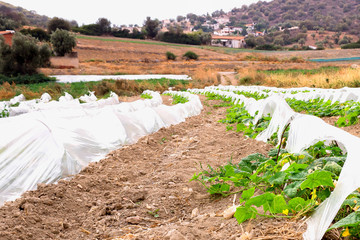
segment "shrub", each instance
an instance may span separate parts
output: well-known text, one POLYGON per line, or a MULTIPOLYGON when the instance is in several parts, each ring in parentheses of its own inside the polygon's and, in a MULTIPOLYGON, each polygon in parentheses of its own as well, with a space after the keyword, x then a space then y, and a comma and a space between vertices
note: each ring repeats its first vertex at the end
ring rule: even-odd
POLYGON ((191 60, 189 59, 196 60, 198 59, 198 55, 195 53, 191 51, 189 51, 187 52, 182 56, 186 58, 186 60, 191 60))
POLYGON ((279 49, 277 46, 270 44, 264 44, 259 46, 258 46, 254 49, 258 50, 262 50, 275 51, 279 49))
POLYGON ((57 80, 54 78, 48 77, 42 74, 27 75, 19 75, 15 77, 10 77, 3 75, 0 74, 0 85, 1 85, 6 82, 10 84, 14 83, 17 84, 30 84, 47 82, 57 80))
POLYGON ((346 44, 346 45, 341 46, 342 49, 351 49, 360 48, 360 39, 358 42, 346 44))
POLYGON ((14 37, 12 47, 5 44, 3 40, 0 39, 0 74, 3 74, 7 76, 15 76, 19 74, 32 74, 36 73, 37 68, 42 67, 48 65, 50 56, 50 48, 46 45, 38 46, 36 41, 34 38, 17 33, 14 37))
POLYGON ((50 35, 44 30, 40 28, 37 28, 33 29, 22 29, 20 32, 25 35, 29 35, 39 40, 40 41, 49 41, 50 39, 50 35))
POLYGON ((71 26, 69 22, 63 19, 56 17, 55 17, 49 21, 48 26, 48 33, 50 33, 54 32, 58 29, 67 30, 68 32, 71 28, 71 26))
POLYGON ((169 52, 166 52, 166 56, 167 60, 175 60, 176 59, 176 55, 171 52, 167 51, 169 52))
POLYGON ((69 31, 57 29, 54 33, 51 34, 51 42, 53 46, 55 53, 59 56, 63 56, 67 53, 71 53, 73 48, 76 46, 76 41, 74 36, 70 35, 69 31))

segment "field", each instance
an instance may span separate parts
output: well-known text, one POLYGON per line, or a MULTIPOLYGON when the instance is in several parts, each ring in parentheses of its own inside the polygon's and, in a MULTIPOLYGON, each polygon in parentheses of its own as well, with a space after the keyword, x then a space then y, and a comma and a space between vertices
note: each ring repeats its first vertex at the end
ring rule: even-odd
MULTIPOLYGON (((200 99, 204 108, 200 115, 189 118, 184 122, 168 128, 162 128, 158 132, 142 138, 136 143, 111 152, 103 160, 91 164, 70 179, 61 180, 56 184, 39 184, 37 190, 27 192, 20 198, 0 208, 0 239, 109 239, 113 240, 128 239, 242 239, 301 239, 306 227, 303 218, 279 211, 285 216, 260 216, 265 214, 258 209, 260 217, 239 224, 235 218, 223 219, 223 212, 234 203, 238 204, 242 191, 229 195, 229 189, 217 190, 214 195, 198 181, 189 180, 209 166, 216 169, 229 163, 238 163, 250 154, 259 153, 267 156, 276 143, 263 143, 252 138, 263 129, 261 124, 248 128, 239 120, 238 125, 229 125, 231 112, 234 106, 226 99, 200 95, 200 99)), ((180 90, 188 88, 203 88, 210 85, 261 85, 279 87, 318 87, 323 88, 360 87, 360 71, 355 62, 333 63, 329 64, 308 62, 307 58, 335 58, 341 56, 351 57, 360 55, 360 50, 337 50, 290 52, 269 52, 177 45, 149 41, 141 44, 137 40, 79 37, 77 50, 80 62, 80 69, 41 69, 46 74, 188 74, 194 79, 189 82, 161 79, 148 82, 142 81, 116 81, 108 80, 101 83, 86 83, 68 84, 48 83, 25 86, 5 84, 0 88, 0 98, 7 99, 24 91, 28 98, 37 98, 46 91, 56 98, 66 91, 77 97, 90 90, 100 97, 107 97, 110 90, 119 94, 121 101, 136 101, 143 90, 148 89, 163 91, 170 87, 180 90), (186 61, 180 57, 187 51, 193 51, 199 55, 199 61, 186 61), (175 61, 166 61, 165 54, 169 50, 179 57, 175 61)), ((331 105, 318 102, 304 103, 288 101, 289 105, 298 112, 319 116, 330 125, 335 125, 355 136, 360 137, 360 126, 357 120, 360 109, 356 104, 346 109, 343 105, 331 105), (350 118, 351 110, 356 110, 356 117, 350 118)), ((324 239, 340 239, 345 230, 335 229, 326 233, 324 239)), ((262 100, 267 91, 262 95, 240 91, 238 94, 262 100)), ((171 105, 171 97, 162 95, 165 105, 171 105)), ((269 124, 269 119, 261 119, 263 124, 269 124)), ((261 195, 261 190, 257 189, 254 195, 261 195)))

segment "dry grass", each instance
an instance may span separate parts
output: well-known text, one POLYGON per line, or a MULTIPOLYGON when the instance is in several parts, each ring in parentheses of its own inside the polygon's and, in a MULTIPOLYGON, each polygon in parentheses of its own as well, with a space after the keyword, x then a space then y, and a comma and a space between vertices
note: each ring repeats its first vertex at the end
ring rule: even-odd
POLYGON ((237 76, 241 84, 250 84, 271 86, 278 87, 306 87, 329 88, 356 87, 360 87, 360 69, 358 68, 344 67, 346 68, 340 68, 339 71, 326 71, 314 74, 301 74, 285 73, 287 74, 279 73, 273 73, 267 74, 263 72, 260 72, 253 68, 244 68, 238 70, 239 74, 237 76))

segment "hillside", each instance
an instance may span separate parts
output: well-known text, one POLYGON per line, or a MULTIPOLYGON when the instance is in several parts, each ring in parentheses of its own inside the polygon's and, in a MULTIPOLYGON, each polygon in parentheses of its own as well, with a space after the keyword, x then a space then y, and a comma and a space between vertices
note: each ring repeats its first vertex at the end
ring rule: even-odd
POLYGON ((227 14, 234 25, 244 22, 249 23, 256 22, 265 26, 269 26, 280 25, 284 26, 289 25, 299 25, 300 27, 304 26, 309 30, 315 30, 321 28, 330 31, 341 31, 356 35, 360 33, 360 12, 360 1, 356 0, 327 0, 274 0, 270 2, 266 2, 260 1, 249 6, 243 6, 240 8, 235 8, 227 14))
POLYGON ((0 1, 0 30, 11 29, 19 28, 20 27, 24 25, 28 25, 40 27, 46 27, 47 23, 48 22, 50 18, 46 16, 37 14, 35 11, 31 11, 24 9, 20 7, 17 7, 7 3, 0 1))

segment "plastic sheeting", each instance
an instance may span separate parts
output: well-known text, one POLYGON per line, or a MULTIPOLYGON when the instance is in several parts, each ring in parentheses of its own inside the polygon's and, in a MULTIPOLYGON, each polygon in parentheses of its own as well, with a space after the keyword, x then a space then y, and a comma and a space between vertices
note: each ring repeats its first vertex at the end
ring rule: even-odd
POLYGON ((91 162, 100 160, 110 151, 118 148, 124 145, 136 142, 139 138, 165 127, 185 121, 185 118, 199 114, 202 108, 201 102, 197 96, 186 93, 175 93, 189 97, 189 102, 172 106, 162 105, 161 97, 157 92, 145 91, 153 96, 153 99, 139 100, 134 102, 105 105, 91 105, 91 107, 80 107, 80 105, 89 106, 94 103, 73 105, 57 102, 55 107, 51 107, 8 118, 0 118, 0 130, 4 136, 0 140, 0 204, 18 197, 27 190, 35 189, 38 183, 50 183, 55 182, 61 178, 67 177, 77 173, 91 162), (66 104, 62 109, 59 104, 66 104))
POLYGON ((360 101, 360 88, 350 88, 346 87, 339 89, 332 89, 310 88, 306 87, 298 88, 279 88, 260 86, 224 86, 220 85, 218 86, 212 86, 204 88, 207 91, 219 90, 226 91, 246 91, 246 92, 263 94, 271 96, 275 95, 280 96, 285 99, 288 98, 306 101, 319 98, 325 100, 323 101, 331 100, 332 103, 337 102, 342 103, 348 101, 360 101))
MULTIPOLYGON (((350 89, 346 88, 338 90, 305 90, 310 92, 291 93, 295 89, 287 90, 283 93, 277 94, 279 90, 272 89, 268 98, 258 101, 248 98, 235 96, 231 91, 242 89, 241 91, 246 91, 246 87, 223 86, 218 87, 210 87, 203 89, 191 89, 190 92, 199 93, 203 94, 209 92, 232 98, 235 103, 243 102, 250 114, 254 115, 258 112, 255 121, 264 115, 270 114, 272 117, 268 128, 258 135, 257 140, 267 141, 274 132, 278 131, 278 138, 287 124, 291 122, 286 148, 290 152, 299 153, 319 141, 331 141, 335 140, 342 149, 347 153, 347 157, 338 180, 336 187, 329 197, 319 206, 311 217, 307 221, 307 230, 302 237, 307 240, 318 240, 322 238, 347 196, 360 187, 360 178, 358 172, 360 168, 360 163, 359 159, 360 153, 360 138, 352 135, 340 129, 326 123, 318 117, 296 113, 290 108, 283 98, 290 95, 305 99, 323 98, 326 100, 338 101, 343 102, 349 100, 356 100, 360 95, 359 89, 350 89), (222 91, 217 90, 222 89, 222 91)), ((261 91, 266 87, 249 87, 250 91, 257 92, 261 91)))

